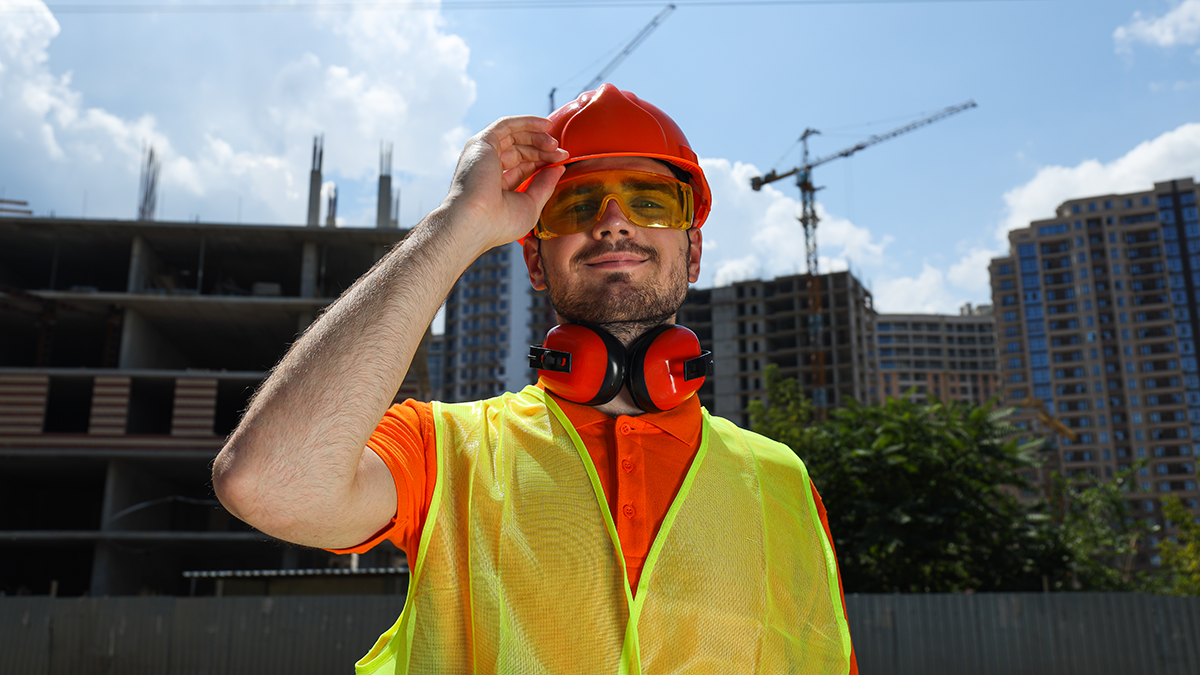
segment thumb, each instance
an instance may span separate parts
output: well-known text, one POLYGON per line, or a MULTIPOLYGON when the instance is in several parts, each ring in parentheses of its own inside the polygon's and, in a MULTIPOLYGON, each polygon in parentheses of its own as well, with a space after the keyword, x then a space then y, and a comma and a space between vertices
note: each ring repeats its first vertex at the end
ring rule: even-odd
POLYGON ((555 166, 540 171, 533 177, 525 193, 531 197, 535 204, 537 213, 540 213, 549 199, 558 181, 566 170, 566 166, 555 166))

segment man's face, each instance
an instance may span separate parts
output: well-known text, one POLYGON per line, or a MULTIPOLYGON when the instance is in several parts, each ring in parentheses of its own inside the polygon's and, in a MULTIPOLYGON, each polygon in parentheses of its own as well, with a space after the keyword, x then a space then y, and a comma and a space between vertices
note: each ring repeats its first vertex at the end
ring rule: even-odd
MULTIPOLYGON (((672 319, 684 299, 688 283, 698 279, 702 237, 698 229, 681 230, 642 228, 630 223, 615 203, 610 203, 597 224, 589 231, 542 240, 526 239, 524 253, 533 287, 538 290, 548 289, 552 303, 561 319, 574 323, 589 323, 613 326, 628 325, 636 334, 648 327, 672 319)), ((588 160, 570 165, 562 178, 593 171, 613 169, 643 171, 671 177, 671 171, 659 161, 638 157, 619 157, 588 160)))

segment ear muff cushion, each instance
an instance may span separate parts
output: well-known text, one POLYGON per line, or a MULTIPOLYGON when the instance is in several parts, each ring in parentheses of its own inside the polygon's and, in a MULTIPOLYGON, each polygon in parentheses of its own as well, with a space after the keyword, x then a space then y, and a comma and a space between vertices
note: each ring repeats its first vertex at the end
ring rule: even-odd
POLYGON ((691 330, 681 326, 660 326, 641 336, 631 347, 629 357, 629 388, 637 406, 646 412, 660 412, 677 407, 698 391, 704 380, 703 376, 686 382, 684 369, 686 361, 701 355, 702 351, 698 338, 691 330))
POLYGON ((619 392, 624 382, 625 366, 625 350, 617 339, 602 329, 573 324, 556 326, 545 337, 543 348, 571 353, 571 371, 567 373, 540 370, 539 375, 544 385, 557 395, 570 401, 587 405, 600 405, 613 399, 619 392))

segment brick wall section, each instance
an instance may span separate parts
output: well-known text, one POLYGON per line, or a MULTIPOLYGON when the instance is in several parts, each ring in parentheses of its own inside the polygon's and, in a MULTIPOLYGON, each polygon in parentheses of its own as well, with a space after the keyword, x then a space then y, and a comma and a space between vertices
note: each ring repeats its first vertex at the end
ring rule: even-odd
POLYGON ((42 433, 49 380, 48 375, 33 375, 5 374, 0 376, 0 436, 14 436, 42 433))

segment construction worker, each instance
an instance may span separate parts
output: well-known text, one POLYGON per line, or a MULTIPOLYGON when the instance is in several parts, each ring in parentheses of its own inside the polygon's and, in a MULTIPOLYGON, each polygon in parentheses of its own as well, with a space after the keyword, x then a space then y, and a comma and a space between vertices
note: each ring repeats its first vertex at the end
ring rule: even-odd
POLYGON ((357 665, 359 673, 856 673, 836 565, 823 508, 802 463, 785 447, 706 413, 693 395, 712 363, 691 332, 673 324, 689 283, 698 279, 704 224, 712 199, 703 171, 680 128, 657 107, 606 84, 545 117, 503 117, 467 142, 445 201, 308 328, 268 378, 214 464, 214 485, 223 505, 242 520, 279 539, 340 552, 362 552, 387 538, 406 551, 412 571, 403 614, 357 665), (546 289, 561 323, 530 356, 540 375, 539 385, 472 404, 391 403, 427 325, 463 271, 484 251, 520 239, 533 288, 546 289))

